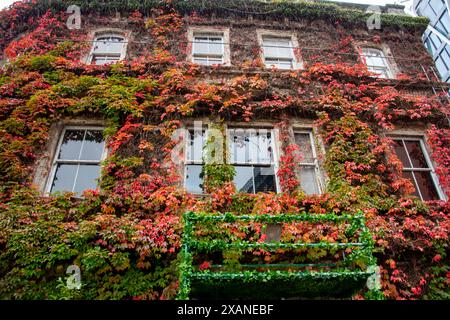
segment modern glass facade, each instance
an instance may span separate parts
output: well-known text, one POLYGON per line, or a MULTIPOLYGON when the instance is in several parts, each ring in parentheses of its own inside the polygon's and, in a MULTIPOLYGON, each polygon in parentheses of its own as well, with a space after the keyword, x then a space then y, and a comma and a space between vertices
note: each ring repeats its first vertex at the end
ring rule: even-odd
POLYGON ((413 5, 414 12, 418 15, 428 17, 430 20, 430 24, 423 35, 423 40, 425 45, 435 61, 437 68, 442 80, 450 83, 450 0, 414 0, 413 5))

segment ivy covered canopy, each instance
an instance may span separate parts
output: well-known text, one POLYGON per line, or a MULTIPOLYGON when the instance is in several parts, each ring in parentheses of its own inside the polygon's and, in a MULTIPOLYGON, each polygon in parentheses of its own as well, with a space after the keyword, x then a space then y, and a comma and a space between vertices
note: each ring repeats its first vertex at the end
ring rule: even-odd
MULTIPOLYGON (((374 266, 375 260, 372 254, 374 242, 362 215, 339 215, 332 214, 312 215, 305 213, 300 214, 254 215, 238 215, 227 213, 216 215, 188 212, 183 215, 184 222, 180 269, 180 292, 178 298, 185 299, 190 297, 201 298, 216 297, 233 299, 258 298, 272 299, 276 298, 309 297, 348 297, 365 287, 369 277, 375 277, 374 266), (206 222, 211 222, 222 231, 230 223, 243 222, 247 224, 257 222, 265 224, 275 222, 279 224, 305 222, 322 225, 328 223, 338 225, 343 222, 350 222, 344 232, 347 241, 354 238, 356 242, 337 242, 333 241, 309 242, 284 242, 275 240, 251 242, 241 239, 234 241, 220 234, 212 235, 215 229, 206 222), (311 263, 289 263, 291 260, 280 257, 276 263, 271 262, 247 264, 238 263, 245 253, 258 251, 281 252, 286 256, 290 255, 301 256, 304 248, 320 249, 322 258, 318 264, 313 257, 311 263), (194 265, 198 254, 202 252, 207 255, 220 251, 224 257, 230 249, 236 260, 234 265, 228 260, 225 265, 217 265, 203 264, 199 266, 194 265), (345 249, 337 263, 322 263, 328 251, 337 256, 340 249, 345 249), (305 267, 312 269, 305 271, 305 267)), ((371 288, 375 295, 378 289, 371 288)))

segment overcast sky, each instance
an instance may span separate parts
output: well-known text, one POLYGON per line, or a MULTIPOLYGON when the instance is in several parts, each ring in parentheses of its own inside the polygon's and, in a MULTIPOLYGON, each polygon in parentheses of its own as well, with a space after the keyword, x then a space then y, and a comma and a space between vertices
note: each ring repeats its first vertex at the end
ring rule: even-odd
POLYGON ((0 0, 0 9, 4 9, 3 8, 8 6, 17 0, 0 0))
MULTIPOLYGON (((345 2, 350 2, 355 3, 368 4, 383 5, 387 3, 395 3, 400 1, 398 0, 336 0, 334 1, 345 2)), ((0 0, 0 9, 1 9, 8 6, 18 0, 0 0)))

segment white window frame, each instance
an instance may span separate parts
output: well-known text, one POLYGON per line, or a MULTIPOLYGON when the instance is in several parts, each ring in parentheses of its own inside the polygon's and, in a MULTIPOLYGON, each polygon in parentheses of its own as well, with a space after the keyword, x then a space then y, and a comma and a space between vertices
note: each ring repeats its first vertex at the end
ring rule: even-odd
POLYGON ((291 70, 294 68, 295 62, 294 52, 292 42, 292 38, 288 37, 281 37, 263 36, 263 50, 264 52, 264 48, 272 47, 278 50, 281 48, 289 48, 290 53, 290 57, 272 57, 268 56, 263 52, 264 58, 265 67, 270 68, 274 65, 277 69, 284 70, 291 70), (280 40, 285 40, 289 43, 287 47, 277 46, 269 46, 265 44, 265 41, 270 41, 274 42, 280 40), (280 66, 281 62, 285 62, 290 64, 289 68, 284 68, 280 66), (273 63, 269 63, 272 61, 273 63))
MULTIPOLYGON (((394 135, 389 135, 390 139, 394 140, 398 140, 402 141, 403 146, 405 149, 407 151, 404 141, 419 141, 420 147, 429 168, 412 168, 406 167, 402 164, 403 168, 402 173, 403 171, 412 172, 417 171, 430 172, 430 175, 439 198, 439 200, 446 200, 446 197, 439 183, 439 179, 436 173, 432 162, 427 150, 423 136, 394 135)), ((414 187, 419 195, 419 197, 423 202, 423 197, 421 193, 420 188, 416 188, 418 185, 417 181, 414 175, 412 175, 415 183, 414 187)), ((408 152, 406 152, 409 162, 412 163, 408 152)))
MULTIPOLYGON (((59 160, 58 158, 61 147, 66 131, 71 130, 83 130, 90 131, 88 130, 97 131, 104 131, 106 127, 100 126, 82 126, 68 125, 63 128, 60 134, 58 144, 52 160, 50 173, 47 182, 45 189, 45 194, 50 195, 58 164, 62 163, 83 164, 98 164, 101 168, 101 162, 107 157, 107 153, 106 140, 100 160, 59 160)), ((75 184, 77 176, 76 175, 74 182, 75 184)), ((66 192, 71 192, 70 190, 66 192)))
MULTIPOLYGON (((255 129, 253 130, 258 130, 263 129, 268 131, 271 135, 271 144, 273 155, 272 153, 273 158, 270 162, 266 163, 250 162, 236 162, 232 159, 228 159, 228 164, 235 166, 252 166, 273 167, 274 172, 275 188, 275 192, 277 193, 281 192, 280 182, 277 174, 279 167, 279 163, 277 143, 278 135, 277 136, 274 128, 269 128, 263 125, 259 126, 251 126, 251 127, 236 125, 230 125, 232 126, 227 126, 226 131, 227 147, 230 148, 231 144, 231 137, 230 130, 241 130, 245 131, 255 129)), ((230 153, 230 150, 227 150, 228 154, 230 153)))
MULTIPOLYGON (((217 65, 226 66, 231 66, 230 38, 229 28, 215 27, 190 27, 188 30, 188 43, 190 44, 190 48, 187 59, 189 62, 196 63, 194 60, 195 57, 207 58, 221 58, 221 62, 217 65), (222 47, 222 56, 211 54, 212 55, 204 54, 195 54, 195 48, 196 44, 195 37, 204 35, 203 36, 219 37, 223 38, 221 43, 222 47)), ((204 64, 197 64, 204 66, 211 66, 204 64)))
POLYGON ((193 63, 200 64, 194 60, 197 58, 205 59, 207 62, 206 66, 212 66, 208 63, 213 59, 220 60, 220 63, 214 63, 219 65, 224 63, 224 53, 225 49, 223 33, 201 33, 195 32, 193 38, 192 49, 193 63), (207 53, 200 53, 196 52, 197 45, 201 43, 210 46, 211 44, 220 45, 221 49, 221 54, 207 53), (211 42, 209 38, 219 38, 221 42, 215 43, 211 42), (201 37, 209 39, 207 41, 203 42, 198 41, 197 38, 201 38, 201 37))
POLYGON ((367 46, 365 47, 361 47, 361 57, 367 68, 370 72, 377 74, 378 79, 379 78, 386 79, 393 79, 394 77, 394 71, 384 50, 380 48, 370 47, 371 46, 367 46), (378 57, 375 55, 366 55, 371 52, 369 51, 376 51, 382 54, 381 60, 383 61, 384 66, 379 66, 369 65, 367 62, 367 58, 374 57, 378 57), (386 76, 382 73, 378 73, 378 72, 371 70, 374 68, 385 68, 386 72, 386 76))
POLYGON ((115 63, 124 60, 126 55, 127 50, 128 40, 126 36, 123 32, 115 31, 110 31, 108 32, 96 32, 93 37, 91 49, 87 62, 88 64, 92 64, 96 56, 103 57, 117 57, 117 60, 111 61, 111 63, 115 63), (108 55, 108 53, 95 52, 95 44, 100 41, 96 40, 103 37, 113 37, 122 38, 124 42, 118 42, 122 44, 122 49, 120 53, 112 54, 108 55))
MULTIPOLYGON (((258 42, 261 49, 261 58, 264 64, 265 68, 269 69, 273 67, 266 65, 266 57, 264 53, 264 45, 264 41, 266 38, 271 39, 289 39, 290 43, 291 51, 290 49, 292 59, 291 62, 291 68, 277 68, 281 71, 303 69, 303 63, 300 57, 297 57, 294 49, 299 48, 299 44, 295 33, 281 30, 275 30, 277 31, 272 30, 258 29, 257 34, 258 42)), ((286 58, 285 61, 289 61, 286 58)))
MULTIPOLYGON (((275 182, 275 192, 279 193, 281 189, 279 178, 277 174, 279 168, 278 147, 278 136, 276 130, 272 127, 264 125, 256 126, 248 126, 236 124, 237 125, 226 125, 225 132, 226 145, 227 147, 226 154, 230 154, 230 130, 240 129, 245 131, 254 129, 255 130, 264 129, 271 134, 272 143, 271 143, 273 159, 269 162, 264 163, 248 162, 236 162, 226 159, 224 163, 236 166, 254 166, 273 167, 275 182)), ((204 158, 201 160, 192 160, 188 159, 188 151, 190 138, 189 137, 189 132, 196 129, 191 125, 184 128, 184 136, 183 165, 182 169, 183 177, 183 189, 195 196, 200 196, 205 195, 204 190, 200 193, 192 192, 188 191, 186 183, 187 182, 186 175, 187 165, 199 165, 204 166, 206 163, 204 158)), ((205 143, 208 138, 208 132, 210 128, 203 125, 202 130, 204 134, 205 143)), ((204 149, 202 149, 202 157, 203 155, 204 149)))
MULTIPOLYGON (((183 189, 190 193, 190 194, 197 195, 205 195, 204 191, 203 189, 201 193, 191 192, 187 190, 187 181, 186 177, 187 171, 187 166, 192 165, 200 165, 204 167, 206 163, 205 162, 203 156, 203 146, 202 149, 202 160, 192 160, 188 159, 188 148, 190 148, 189 144, 190 140, 190 131, 194 131, 195 133, 195 128, 192 126, 188 126, 184 131, 185 137, 184 146, 184 150, 183 173, 183 189)), ((208 128, 206 127, 202 127, 202 132, 204 132, 204 137, 206 143, 207 140, 208 128)))
MULTIPOLYGON (((324 191, 324 187, 322 184, 320 165, 316 148, 316 146, 313 133, 313 129, 305 128, 294 128, 293 131, 293 139, 294 143, 298 146, 298 145, 295 139, 295 134, 307 134, 309 135, 312 152, 314 161, 314 163, 299 162, 299 166, 302 167, 306 166, 310 167, 314 167, 315 171, 316 183, 318 189, 318 193, 316 194, 322 194, 324 191)), ((297 174, 300 176, 300 173, 297 174)), ((302 152, 301 149, 300 152, 302 152)))

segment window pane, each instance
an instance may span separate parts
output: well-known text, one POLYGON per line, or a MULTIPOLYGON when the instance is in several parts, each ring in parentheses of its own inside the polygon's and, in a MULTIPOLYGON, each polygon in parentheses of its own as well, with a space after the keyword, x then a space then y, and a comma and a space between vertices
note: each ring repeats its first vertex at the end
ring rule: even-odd
POLYGON ((292 60, 288 60, 272 59, 266 59, 265 64, 266 67, 269 68, 276 67, 277 69, 281 69, 285 70, 292 69, 292 60))
POLYGON ((203 160, 203 149, 205 141, 205 132, 200 130, 189 130, 188 133, 187 161, 197 161, 202 162, 203 160))
POLYGON ((428 168, 428 165, 423 154, 421 146, 419 141, 408 141, 404 140, 407 149, 414 168, 428 168))
POLYGON ((266 129, 260 129, 256 132, 252 132, 250 135, 250 162, 255 163, 265 163, 269 164, 273 160, 272 147, 272 140, 270 131, 266 129))
POLYGON ((263 49, 264 57, 277 57, 278 48, 277 47, 277 42, 273 40, 269 39, 264 39, 263 42, 263 49))
POLYGON ((230 158, 233 163, 271 163, 273 159, 272 139, 270 130, 266 129, 232 129, 228 132, 230 140, 230 158))
POLYGON ((87 130, 85 138, 83 145, 81 156, 81 160, 96 160, 100 161, 104 148, 104 142, 103 135, 102 131, 98 130, 87 130))
POLYGON ((94 55, 92 62, 92 64, 99 65, 103 65, 111 63, 114 63, 120 60, 120 57, 118 56, 102 56, 94 55))
POLYGON ((207 35, 203 35, 201 36, 195 36, 193 46, 193 54, 210 55, 223 55, 223 39, 221 36, 207 35))
POLYGON ((310 135, 309 133, 295 133, 295 141, 298 146, 299 146, 301 155, 301 162, 304 163, 314 163, 314 158, 310 135))
POLYGON ((94 43, 94 53, 109 53, 109 46, 107 42, 100 39, 94 43))
POLYGON ((441 56, 438 56, 435 61, 437 69, 440 70, 449 70, 448 66, 445 63, 441 56))
POLYGON ((197 64, 209 66, 218 65, 222 64, 223 62, 222 58, 206 57, 194 57, 193 62, 197 64))
POLYGON ((273 167, 256 167, 255 165, 254 170, 255 193, 262 192, 276 192, 275 172, 273 167))
POLYGON ((371 61, 373 66, 385 67, 383 66, 385 66, 384 59, 379 55, 375 55, 377 56, 372 56, 371 61))
POLYGON ((388 69, 384 67, 374 67, 368 66, 368 70, 378 75, 382 78, 389 78, 389 76, 388 69))
POLYGON ((202 170, 203 166, 201 165, 187 165, 186 168, 186 172, 185 187, 187 192, 199 194, 203 193, 203 175, 202 170))
POLYGON ((208 41, 207 37, 195 37, 194 40, 193 49, 194 47, 194 53, 197 54, 207 54, 209 53, 208 48, 208 41))
POLYGON ((222 64, 223 62, 221 58, 219 58, 207 57, 207 60, 206 65, 210 66, 222 64))
POLYGON ((394 140, 394 149, 397 156, 401 161, 404 167, 409 168, 411 168, 411 165, 409 161, 408 156, 404 147, 403 144, 402 140, 394 140))
POLYGON ((206 58, 200 57, 194 57, 193 62, 197 64, 204 65, 209 65, 208 59, 205 57, 206 58))
POLYGON ((366 65, 368 66, 368 70, 377 74, 384 78, 389 78, 389 70, 388 63, 384 54, 381 50, 376 49, 372 48, 362 48, 362 52, 365 58, 366 65))
POLYGON ((94 43, 94 53, 110 53, 121 54, 124 44, 124 39, 119 37, 110 36, 107 36, 103 37, 98 37, 94 43))
POLYGON ((450 26, 450 17, 449 12, 444 12, 441 16, 436 24, 436 29, 437 29, 445 35, 448 35, 450 26))
POLYGON ((72 192, 72 190, 77 171, 78 165, 66 164, 59 164, 57 166, 52 186, 50 191, 51 193, 59 191, 62 192, 72 192))
POLYGON ((319 192, 318 183, 317 181, 315 168, 311 166, 302 166, 301 170, 300 171, 300 180, 301 186, 305 193, 308 194, 318 194, 319 192))
POLYGON ((250 193, 254 193, 253 182, 253 168, 250 166, 235 166, 236 174, 233 181, 235 183, 236 187, 239 192, 250 193))
POLYGON ((278 57, 285 58, 290 58, 292 57, 291 50, 291 41, 287 39, 280 39, 278 42, 279 49, 278 50, 278 57))
POLYGON ((420 198, 420 196, 418 192, 418 189, 413 177, 412 172, 408 171, 403 171, 402 175, 404 179, 405 178, 410 180, 415 189, 413 195, 420 198))
POLYGON ((431 177, 431 176, 430 172, 425 172, 423 171, 419 172, 415 171, 414 174, 421 192, 424 201, 431 200, 438 200, 439 198, 435 186, 431 177))
POLYGON ((74 192, 81 194, 84 190, 93 189, 97 189, 98 183, 97 179, 100 177, 100 165, 80 165, 79 168, 75 186, 74 192))
POLYGON ((250 158, 250 139, 243 129, 235 129, 229 131, 230 137, 230 157, 233 163, 247 163, 250 158))
POLYGON ((59 153, 58 159, 73 160, 78 160, 80 156, 81 147, 85 132, 85 130, 66 130, 63 139, 59 153))
POLYGON ((288 59, 292 58, 292 51, 291 47, 292 47, 290 39, 276 38, 273 39, 267 38, 263 40, 263 47, 264 57, 269 58, 283 58, 288 59))
POLYGON ((209 48, 209 53, 217 55, 222 55, 223 51, 223 49, 222 38, 218 37, 212 37, 208 40, 210 41, 209 48))

